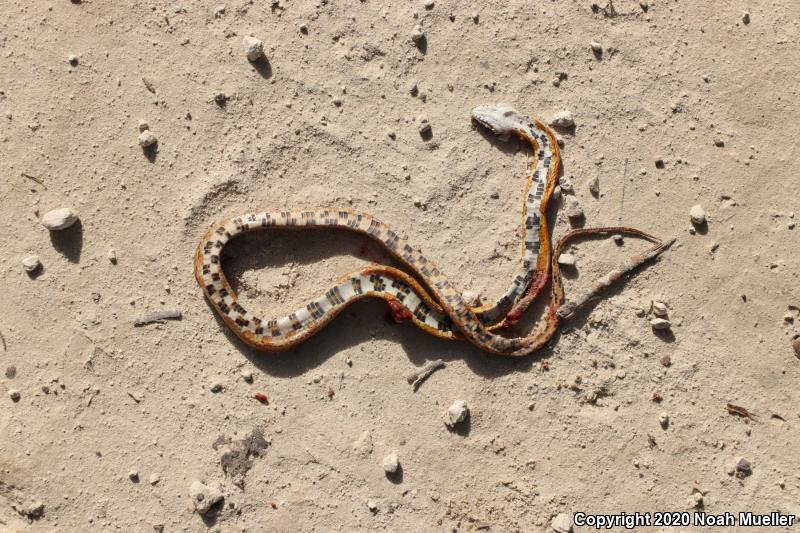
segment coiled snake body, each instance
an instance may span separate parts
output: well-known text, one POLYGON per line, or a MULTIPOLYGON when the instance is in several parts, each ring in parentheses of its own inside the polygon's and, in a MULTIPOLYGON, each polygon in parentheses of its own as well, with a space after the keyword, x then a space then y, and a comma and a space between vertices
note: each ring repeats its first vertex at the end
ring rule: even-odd
POLYGON ((670 245, 644 232, 626 227, 580 229, 567 232, 551 250, 546 212, 560 169, 560 154, 553 133, 539 121, 526 118, 506 106, 479 106, 472 111, 472 118, 498 135, 516 134, 532 144, 536 160, 525 187, 523 210, 524 253, 520 272, 500 299, 491 306, 470 307, 437 267, 389 227, 368 214, 334 209, 269 212, 244 215, 215 223, 200 242, 194 258, 195 276, 209 301, 228 326, 247 344, 261 351, 286 350, 299 344, 321 329, 350 303, 368 296, 386 299, 397 320, 408 319, 424 331, 445 339, 465 338, 483 350, 505 356, 523 356, 538 350, 554 335, 560 321, 606 286, 644 262, 658 255, 670 245), (367 235, 377 241, 413 274, 385 265, 372 265, 346 277, 323 295, 287 316, 265 321, 255 316, 240 305, 222 270, 221 252, 226 243, 237 235, 262 228, 326 228, 347 230, 367 235), (653 242, 654 246, 645 253, 632 257, 601 279, 589 290, 566 304, 557 259, 567 241, 580 236, 614 233, 633 235, 653 242), (552 281, 550 301, 540 325, 531 334, 521 337, 508 337, 501 334, 505 326, 516 322, 528 306, 546 285, 548 280, 552 281))

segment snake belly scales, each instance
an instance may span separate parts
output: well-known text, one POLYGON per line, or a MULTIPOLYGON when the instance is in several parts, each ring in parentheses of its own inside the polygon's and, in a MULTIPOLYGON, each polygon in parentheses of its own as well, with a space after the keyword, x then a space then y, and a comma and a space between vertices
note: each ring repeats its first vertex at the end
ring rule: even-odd
POLYGON ((195 277, 214 309, 237 336, 259 351, 281 351, 297 346, 320 330, 349 304, 364 297, 376 297, 387 301, 397 321, 408 320, 426 332, 444 339, 465 339, 485 351, 504 356, 524 356, 535 352, 551 339, 561 321, 607 286, 645 262, 656 257, 675 241, 664 242, 642 231, 626 227, 582 228, 569 231, 552 248, 547 223, 547 210, 559 175, 561 162, 558 144, 552 132, 538 120, 527 118, 505 105, 478 106, 471 112, 474 121, 503 138, 515 134, 532 145, 535 163, 525 186, 522 214, 524 251, 520 270, 505 293, 493 305, 471 306, 435 265, 385 224, 366 213, 334 209, 265 212, 240 216, 215 223, 202 239, 194 257, 195 277), (223 272, 221 254, 223 247, 237 235, 265 228, 325 228, 345 230, 367 235, 377 241, 410 272, 377 263, 345 277, 324 294, 293 313, 276 319, 262 320, 243 308, 223 272), (567 242, 576 237, 613 234, 631 235, 654 243, 650 249, 629 258, 571 301, 566 301, 557 259, 567 242), (548 306, 537 326, 526 336, 509 337, 507 327, 517 322, 528 306, 549 282, 552 287, 548 306))

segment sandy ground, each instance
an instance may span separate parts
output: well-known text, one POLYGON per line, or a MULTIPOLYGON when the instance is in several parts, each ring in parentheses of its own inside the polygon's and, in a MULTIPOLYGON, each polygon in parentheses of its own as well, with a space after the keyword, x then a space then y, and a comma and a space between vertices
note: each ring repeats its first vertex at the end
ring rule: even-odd
MULTIPOLYGON (((376 1, 229 1, 216 17, 214 3, 98 0, 4 1, 0 26, 0 262, 0 371, 0 531, 549 531, 557 514, 688 511, 698 502, 707 513, 750 511, 800 514, 800 363, 790 344, 798 323, 800 183, 798 177, 798 3, 791 1, 713 2, 616 0, 614 12, 579 1, 490 3, 438 0, 430 10, 417 1, 387 7, 376 1), (468 112, 475 105, 499 101, 544 120, 567 108, 578 125, 562 135, 564 166, 591 226, 625 223, 679 241, 669 253, 578 315, 539 355, 512 361, 482 353, 465 343, 436 340, 411 326, 385 324, 383 302, 359 302, 311 341, 285 354, 259 355, 234 338, 206 304, 192 274, 192 252, 205 228, 217 218, 266 209, 337 206, 371 212, 417 244, 460 287, 494 298, 506 287, 519 262, 519 210, 530 150, 519 142, 503 143, 472 127, 468 112), (264 448, 226 472, 219 460, 255 429, 264 434, 264 448), (195 510, 188 489, 196 479, 221 490, 225 500, 202 518, 195 510), (65 205, 80 215, 80 225, 51 235, 38 221, 45 212, 65 205), (458 431, 448 432, 441 415, 456 398, 468 401, 472 418, 458 431), (181 309, 184 320, 135 329, 131 322, 150 310, 181 309), (653 299, 667 303, 672 333, 655 335, 647 312, 653 299), (447 363, 414 393, 404 375, 440 357, 447 363), (255 68, 244 57, 242 39, 248 33, 264 40, 267 60, 255 68), (137 120, 146 120, 159 143, 148 155, 137 145, 137 120), (708 212, 708 228, 690 235, 689 209, 699 203, 708 212), (388 479, 380 463, 389 452, 397 452, 403 472, 388 479), (731 476, 731 464, 741 456, 751 463, 751 476, 731 476), (422 140, 415 122, 423 114, 432 124, 432 139, 422 140), (729 401, 758 415, 751 422, 727 412, 729 401), (21 260, 35 253, 44 266, 27 276, 21 260), (427 35, 423 50, 409 39, 417 24, 427 35), (590 196, 587 184, 599 176, 600 198, 590 196), (252 399, 256 390, 269 394, 269 406, 252 399), (590 40, 603 45, 601 58, 591 52, 590 40)), ((225 267, 247 303, 266 317, 292 310, 356 267, 381 257, 380 250, 358 237, 343 234, 266 232, 231 244, 225 267)), ((576 245, 577 272, 567 279, 567 293, 586 286, 607 267, 645 246, 629 238, 621 249, 609 240, 576 245)), ((556 236, 570 227, 562 211, 555 217, 556 236)))

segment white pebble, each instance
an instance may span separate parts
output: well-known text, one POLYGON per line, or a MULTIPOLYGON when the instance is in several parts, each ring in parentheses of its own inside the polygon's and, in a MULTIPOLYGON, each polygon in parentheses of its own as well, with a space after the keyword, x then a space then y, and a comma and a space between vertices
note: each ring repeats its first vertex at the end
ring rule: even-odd
POLYGON ((571 533, 573 530, 572 521, 566 513, 561 513, 552 519, 551 523, 551 527, 555 532, 560 533, 571 533))
POLYGON ((138 122, 137 126, 139 131, 142 132, 149 130, 149 124, 147 121, 143 119, 139 119, 138 122))
POLYGON ((480 292, 470 290, 466 290, 462 293, 462 297, 466 303, 471 307, 479 307, 482 303, 482 296, 480 292))
POLYGON ((128 478, 132 481, 136 482, 139 478, 139 474, 137 470, 130 470, 128 473, 128 478))
POLYGON ((253 383, 253 375, 252 371, 248 370, 242 370, 240 374, 243 380, 247 383, 253 383))
POLYGON ((701 205, 697 204, 692 207, 690 211, 690 218, 692 223, 696 225, 701 225, 705 223, 707 218, 706 214, 701 205))
POLYGON ((68 56, 68 61, 72 66, 76 66, 78 64, 79 60, 78 56, 74 54, 72 54, 68 56))
POLYGON ((15 402, 19 401, 21 396, 19 391, 15 389, 10 389, 8 392, 9 398, 14 402, 15 402))
POLYGON ((649 321, 651 326, 654 330, 665 330, 670 328, 670 321, 662 318, 655 318, 649 321))
POLYGON ((372 501, 371 499, 367 501, 367 506, 370 511, 374 513, 377 512, 378 508, 377 504, 373 499, 372 501))
POLYGON ((433 8, 434 6, 434 0, 426 0, 424 4, 425 8, 429 10, 433 8))
POLYGON ((667 316, 668 312, 667 307, 665 303, 659 301, 655 301, 652 306, 654 314, 659 317, 663 317, 667 316))
POLYGON ((428 135, 431 131, 431 126, 429 120, 424 116, 419 116, 417 119, 417 124, 418 130, 421 135, 428 135))
POLYGON ((590 180, 588 187, 590 192, 596 197, 598 196, 600 191, 599 178, 600 177, 596 176, 590 180))
POLYGON ((616 245, 621 246, 624 244, 624 239, 622 235, 620 234, 615 234, 611 236, 616 245))
POLYGON ((41 224, 50 231, 66 229, 74 224, 78 220, 78 216, 73 213, 71 209, 66 207, 49 211, 41 218, 41 224))
POLYGON ((244 50, 248 60, 252 61, 256 61, 262 57, 264 53, 264 50, 262 41, 252 36, 244 36, 244 50))
POLYGON ((560 185, 557 185, 554 189, 552 195, 553 200, 557 200, 561 197, 562 193, 562 189, 560 185))
POLYGON ((388 474, 396 473, 399 467, 399 459, 397 453, 391 453, 384 457, 382 464, 384 471, 388 474))
POLYGON ((149 482, 151 485, 155 485, 160 481, 160 477, 158 474, 154 473, 149 476, 149 482))
POLYGON ((568 177, 564 176, 563 176, 559 178, 559 185, 562 190, 564 193, 568 193, 573 191, 573 186, 571 181, 568 177))
POLYGON ((108 250, 107 255, 108 260, 113 264, 117 264, 117 257, 116 252, 113 248, 108 250))
POLYGON ((660 424, 662 428, 666 429, 668 427, 669 423, 669 417, 667 413, 666 412, 662 412, 659 416, 659 424, 660 424))
POLYGON ((590 44, 592 51, 596 54, 602 54, 603 48, 601 44, 595 41, 590 42, 590 44))
POLYGON ((218 489, 207 486, 197 480, 190 485, 189 493, 195 508, 199 514, 204 515, 217 503, 222 500, 224 496, 218 489))
POLYGON ((25 257, 22 261, 22 266, 26 272, 31 273, 35 271, 40 268, 41 264, 39 257, 35 255, 25 257))
POLYGON ((216 382, 212 382, 209 386, 209 390, 214 393, 217 393, 222 391, 224 387, 223 386, 221 382, 215 381, 216 382))
POLYGON ((153 133, 148 130, 143 130, 140 134, 138 138, 138 143, 142 148, 146 148, 154 145, 157 141, 157 137, 153 133))
POLYGON ((576 259, 574 255, 569 253, 564 253, 559 256, 558 261, 558 265, 573 267, 576 263, 576 259))
POLYGON ((550 122, 552 126, 560 128, 570 128, 576 125, 573 116, 571 112, 567 110, 563 110, 555 114, 550 122))
POLYGON ((424 41, 426 36, 424 32, 420 26, 416 26, 411 34, 411 38, 414 43, 418 44, 418 45, 424 41))
POLYGON ((457 400, 453 402, 444 415, 444 424, 451 428, 465 420, 470 415, 466 400, 457 400))

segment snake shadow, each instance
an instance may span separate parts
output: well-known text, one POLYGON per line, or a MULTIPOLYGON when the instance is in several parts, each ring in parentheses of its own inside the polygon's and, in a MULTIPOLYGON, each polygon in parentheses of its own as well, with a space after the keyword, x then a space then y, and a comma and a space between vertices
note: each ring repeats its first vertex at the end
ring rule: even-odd
MULTIPOLYGON (((346 351, 355 359, 364 354, 365 359, 382 352, 386 343, 398 344, 412 363, 418 366, 437 359, 448 361, 463 360, 477 374, 488 378, 529 370, 537 359, 550 356, 550 349, 546 348, 529 357, 517 358, 505 358, 486 353, 464 340, 450 341, 430 336, 408 322, 399 325, 389 324, 385 318, 388 307, 381 299, 363 299, 345 308, 332 322, 311 338, 290 350, 274 353, 256 351, 239 339, 216 313, 212 311, 219 326, 236 349, 260 370, 275 377, 295 377, 317 367, 333 356, 346 351)), ((226 277, 236 293, 241 296, 245 271, 284 267, 290 263, 306 265, 318 263, 333 256, 349 256, 368 261, 401 267, 378 244, 366 237, 332 229, 304 229, 302 241, 298 239, 298 231, 283 229, 268 229, 235 237, 223 250, 222 262, 226 277)), ((260 313, 259 302, 239 301, 263 319, 273 318, 300 306, 300 302, 290 308, 283 304, 279 311, 260 313)), ((335 283, 334 278, 318 280, 304 280, 303 283, 314 283, 320 288, 308 297, 316 297, 335 283)), ((336 278, 345 272, 337 272, 336 278)))

